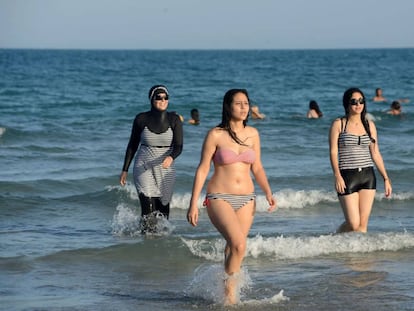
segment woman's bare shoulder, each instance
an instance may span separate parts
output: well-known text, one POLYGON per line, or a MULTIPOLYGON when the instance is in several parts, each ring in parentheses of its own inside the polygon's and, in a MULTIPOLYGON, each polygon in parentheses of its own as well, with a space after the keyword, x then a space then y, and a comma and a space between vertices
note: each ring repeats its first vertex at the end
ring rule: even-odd
POLYGON ((340 126, 342 121, 341 122, 342 118, 340 117, 337 118, 332 121, 332 126, 340 126))
POLYGON ((208 132, 208 135, 218 136, 222 135, 226 132, 223 128, 217 127, 213 127, 215 128, 211 128, 208 132))
POLYGON ((248 134, 251 135, 258 135, 259 133, 259 131, 254 127, 250 126, 246 126, 245 128, 248 134))
POLYGON ((376 131, 376 126, 374 121, 370 120, 368 120, 369 128, 372 130, 376 131))
POLYGON ((223 129, 219 127, 214 127, 209 130, 206 136, 206 139, 212 140, 216 141, 223 137, 227 132, 223 129))

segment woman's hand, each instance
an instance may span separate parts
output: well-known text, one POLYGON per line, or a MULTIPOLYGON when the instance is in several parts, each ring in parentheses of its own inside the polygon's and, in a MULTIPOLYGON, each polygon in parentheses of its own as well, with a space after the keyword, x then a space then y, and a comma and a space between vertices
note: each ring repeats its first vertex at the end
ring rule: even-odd
POLYGON ((391 182, 389 178, 385 178, 387 179, 384 179, 384 189, 385 197, 389 198, 391 196, 392 192, 392 187, 391 182))
POLYGON ((342 176, 336 176, 335 179, 335 188, 337 192, 341 194, 345 192, 346 186, 344 180, 342 176))
POLYGON ((125 186, 126 184, 126 180, 128 172, 124 171, 123 170, 120 176, 120 181, 119 181, 121 185, 121 186, 125 186))
POLYGON ((268 211, 270 212, 276 209, 277 207, 277 202, 276 198, 275 198, 271 195, 270 195, 266 197, 267 201, 268 201, 269 205, 268 211))
POLYGON ((169 168, 173 162, 173 158, 171 156, 167 156, 162 163, 162 167, 165 168, 169 168))
POLYGON ((196 225, 197 227, 199 213, 198 208, 195 206, 190 206, 187 213, 187 219, 190 224, 195 227, 196 225))

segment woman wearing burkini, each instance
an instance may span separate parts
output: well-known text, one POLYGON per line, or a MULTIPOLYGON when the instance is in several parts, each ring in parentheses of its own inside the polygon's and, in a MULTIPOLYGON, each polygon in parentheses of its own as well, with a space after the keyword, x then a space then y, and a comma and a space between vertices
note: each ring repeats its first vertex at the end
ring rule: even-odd
POLYGON ((149 91, 149 98, 151 105, 150 111, 139 113, 135 118, 133 124, 130 139, 126 151, 124 163, 120 179, 120 183, 123 187, 126 183, 127 171, 136 152, 133 174, 134 176, 134 182, 138 193, 141 206, 141 215, 143 216, 156 212, 160 212, 167 218, 169 217, 170 207, 170 202, 172 197, 175 180, 175 170, 173 164, 174 160, 181 154, 183 146, 183 136, 182 123, 177 114, 173 112, 167 112, 169 95, 167 88, 162 85, 155 85, 149 91))
POLYGON ((252 225, 255 211, 255 199, 254 184, 251 177, 251 173, 263 191, 269 204, 269 212, 276 208, 276 201, 273 195, 261 161, 259 132, 254 128, 246 125, 248 118, 250 105, 247 91, 242 89, 232 89, 226 93, 223 100, 222 115, 222 121, 218 126, 210 130, 205 138, 202 149, 200 162, 195 174, 190 204, 187 215, 188 222, 195 227, 198 223, 199 213, 197 204, 203 187, 210 170, 211 162, 214 162, 214 172, 207 185, 207 193, 204 203, 211 222, 222 235, 226 241, 224 253, 225 261, 224 266, 226 274, 225 283, 225 304, 235 304, 238 300, 237 279, 245 253, 248 233, 252 225))
POLYGON ((379 149, 377 131, 374 123, 366 119, 367 107, 365 96, 361 90, 357 88, 350 88, 343 94, 343 104, 345 111, 345 116, 334 120, 331 127, 329 140, 330 148, 330 159, 332 168, 335 178, 335 187, 345 218, 345 222, 338 228, 338 232, 347 232, 352 231, 367 232, 369 218, 372 208, 376 191, 376 179, 373 166, 375 165, 382 176, 384 180, 384 192, 386 197, 390 197, 392 192, 391 182, 387 174, 383 160, 379 149))

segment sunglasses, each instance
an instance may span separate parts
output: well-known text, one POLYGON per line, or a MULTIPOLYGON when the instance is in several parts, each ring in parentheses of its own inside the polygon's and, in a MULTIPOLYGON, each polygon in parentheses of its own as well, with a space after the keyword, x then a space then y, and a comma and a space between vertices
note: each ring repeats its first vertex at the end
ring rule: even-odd
POLYGON ((351 98, 349 102, 351 106, 352 105, 357 105, 359 104, 364 105, 365 103, 365 99, 363 98, 356 99, 352 98, 352 100, 351 98))
POLYGON ((160 94, 156 94, 154 98, 156 101, 167 100, 169 99, 168 95, 162 96, 160 94))

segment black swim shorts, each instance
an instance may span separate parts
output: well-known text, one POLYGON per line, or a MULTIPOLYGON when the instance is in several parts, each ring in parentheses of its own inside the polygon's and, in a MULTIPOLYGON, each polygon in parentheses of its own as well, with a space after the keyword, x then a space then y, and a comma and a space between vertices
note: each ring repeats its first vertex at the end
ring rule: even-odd
POLYGON ((346 187, 344 193, 338 193, 338 197, 339 196, 350 194, 358 191, 364 189, 376 189, 376 178, 373 167, 368 167, 364 168, 350 169, 345 169, 340 171, 342 177, 343 177, 346 187))

